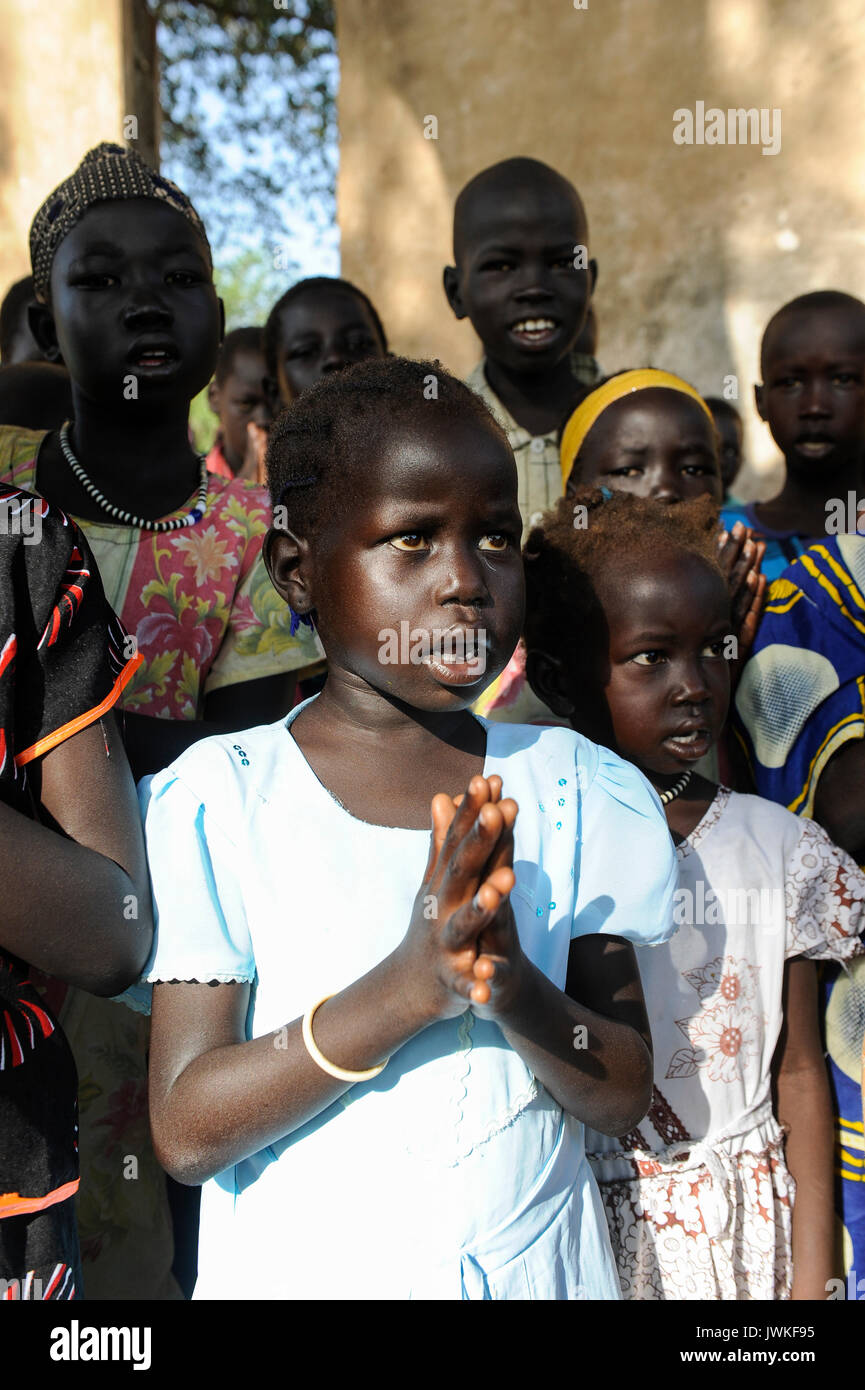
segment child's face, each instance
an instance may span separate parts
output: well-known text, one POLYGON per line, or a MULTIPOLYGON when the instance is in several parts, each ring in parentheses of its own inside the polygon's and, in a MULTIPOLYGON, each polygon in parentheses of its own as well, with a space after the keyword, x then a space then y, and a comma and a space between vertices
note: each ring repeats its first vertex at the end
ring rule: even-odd
POLYGON ((177 211, 147 198, 105 202, 90 209, 60 244, 51 272, 51 309, 60 351, 71 377, 81 394, 102 406, 136 399, 189 401, 209 382, 221 337, 221 309, 203 244, 191 224, 177 211), (130 378, 134 378, 136 395, 132 397, 130 378))
POLYGON ((219 417, 225 454, 230 466, 237 472, 243 463, 247 442, 247 425, 251 422, 267 427, 272 421, 272 412, 265 387, 266 367, 263 353, 248 349, 240 349, 234 353, 229 372, 221 386, 214 383, 210 395, 211 407, 219 417))
POLYGON ((587 244, 587 228, 577 206, 564 189, 542 180, 535 185, 488 189, 475 196, 463 219, 459 267, 446 270, 444 287, 457 318, 469 317, 488 358, 517 373, 545 373, 573 349, 583 325, 594 281, 594 262, 587 268, 575 269, 576 247, 587 244))
POLYGON ((604 691, 618 751, 648 774, 674 775, 690 767, 717 742, 727 713, 730 689, 728 663, 723 654, 724 640, 730 630, 729 596, 721 576, 699 557, 674 550, 642 562, 635 571, 624 566, 597 586, 609 631, 609 656, 604 691))
POLYGON ((329 667, 328 680, 369 687, 414 708, 429 711, 450 711, 469 705, 506 665, 518 643, 523 618, 524 588, 515 469, 512 453, 492 431, 466 419, 441 417, 431 423, 407 424, 380 448, 374 466, 352 477, 352 503, 316 537, 310 588, 329 667), (441 654, 468 658, 442 665, 441 654), (405 644, 417 644, 414 656, 405 644))
POLYGON ((278 356, 278 384, 280 396, 288 403, 329 373, 340 370, 366 359, 385 357, 385 351, 377 328, 364 301, 338 285, 333 288, 317 287, 290 301, 280 314, 278 356))
POLYGON ((602 413, 586 437, 568 491, 572 492, 576 486, 606 486, 670 504, 708 493, 720 502, 722 494, 717 444, 711 421, 697 402, 680 393, 664 388, 651 388, 631 393, 612 404, 602 413))
POLYGON ((758 412, 769 425, 774 440, 785 456, 788 472, 814 485, 815 478, 828 478, 837 470, 860 461, 865 451, 865 317, 850 309, 838 307, 785 314, 764 345, 762 368, 765 382, 755 390, 758 412))

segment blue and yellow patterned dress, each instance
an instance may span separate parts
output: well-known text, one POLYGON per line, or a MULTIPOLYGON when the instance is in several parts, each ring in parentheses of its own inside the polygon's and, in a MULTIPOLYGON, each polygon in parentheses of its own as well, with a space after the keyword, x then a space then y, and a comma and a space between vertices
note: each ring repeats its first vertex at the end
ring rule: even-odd
MULTIPOLYGON (((759 794, 783 804, 796 814, 812 818, 819 779, 830 760, 847 741, 865 738, 865 537, 850 534, 832 537, 810 547, 771 584, 765 615, 736 695, 736 733, 745 750, 759 794)), ((837 1208, 843 1228, 844 1273, 850 1275, 847 1297, 857 1297, 856 1283, 865 1273, 865 1136, 862 1099, 862 1048, 865 1029, 865 956, 859 956, 849 972, 832 966, 823 977, 827 1058, 835 1103, 837 1208)))

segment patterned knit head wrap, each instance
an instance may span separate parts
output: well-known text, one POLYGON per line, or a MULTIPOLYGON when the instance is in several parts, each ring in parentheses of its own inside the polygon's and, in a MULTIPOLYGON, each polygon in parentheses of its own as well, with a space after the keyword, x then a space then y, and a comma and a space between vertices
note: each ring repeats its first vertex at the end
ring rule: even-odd
POLYGON ((190 222, 205 244, 211 267, 212 255, 203 224, 188 198, 177 186, 152 169, 139 155, 116 144, 104 142, 88 152, 76 170, 47 197, 33 219, 29 239, 36 298, 43 302, 47 301, 52 264, 59 245, 90 207, 100 202, 119 199, 150 198, 164 203, 178 211, 190 222))

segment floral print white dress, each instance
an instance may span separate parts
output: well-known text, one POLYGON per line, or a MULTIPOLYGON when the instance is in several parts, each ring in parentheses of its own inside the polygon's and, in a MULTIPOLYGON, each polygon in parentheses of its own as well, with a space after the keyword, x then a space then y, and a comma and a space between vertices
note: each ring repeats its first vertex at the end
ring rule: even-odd
POLYGON ((674 914, 680 929, 667 944, 637 952, 651 1025, 655 1065, 653 1100, 648 1114, 632 1132, 617 1140, 586 1130, 586 1148, 603 1197, 624 1296, 644 1300, 783 1299, 789 1297, 792 1276, 791 1227, 795 1185, 784 1160, 784 1134, 772 1111, 770 1068, 782 1025, 783 963, 796 956, 844 961, 863 950, 858 936, 865 924, 865 877, 821 828, 762 798, 737 794, 721 786, 704 817, 678 849, 679 883, 674 914))

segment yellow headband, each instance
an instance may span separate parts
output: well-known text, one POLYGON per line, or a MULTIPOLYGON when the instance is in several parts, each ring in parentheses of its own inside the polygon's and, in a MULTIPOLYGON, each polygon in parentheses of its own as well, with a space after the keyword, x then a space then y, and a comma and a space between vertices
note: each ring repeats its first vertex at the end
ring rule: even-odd
POLYGON ((672 374, 656 369, 641 369, 624 372, 612 378, 587 396, 571 415, 563 433, 560 450, 563 489, 565 488, 576 459, 588 433, 606 408, 626 395, 645 389, 658 387, 673 390, 686 395, 698 402, 714 426, 714 421, 708 406, 698 392, 684 380, 672 374))

